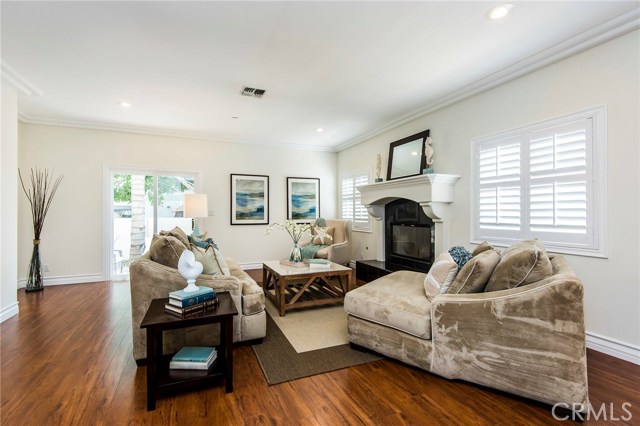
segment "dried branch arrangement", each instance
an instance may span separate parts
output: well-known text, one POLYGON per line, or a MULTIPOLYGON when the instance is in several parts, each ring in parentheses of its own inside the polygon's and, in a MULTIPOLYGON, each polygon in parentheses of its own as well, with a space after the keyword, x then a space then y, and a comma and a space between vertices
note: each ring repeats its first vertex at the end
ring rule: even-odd
POLYGON ((26 291, 38 291, 43 289, 43 283, 42 268, 39 250, 41 232, 53 198, 63 178, 63 174, 54 180, 52 175, 50 175, 47 169, 42 170, 37 168, 31 170, 30 182, 31 184, 29 188, 26 187, 20 171, 18 170, 20 181, 24 192, 30 204, 34 231, 33 247, 33 251, 29 269, 29 274, 26 291))

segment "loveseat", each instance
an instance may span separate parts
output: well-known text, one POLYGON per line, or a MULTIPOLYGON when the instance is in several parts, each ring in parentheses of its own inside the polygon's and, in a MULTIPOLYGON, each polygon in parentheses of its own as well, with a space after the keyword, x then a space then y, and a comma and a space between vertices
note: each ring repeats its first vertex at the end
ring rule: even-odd
MULTIPOLYGON (((155 239, 149 250, 130 265, 130 277, 132 320, 133 350, 134 357, 139 364, 146 356, 146 330, 140 329, 140 324, 153 298, 167 298, 170 291, 182 289, 186 286, 186 281, 175 268, 153 260, 155 239)), ((261 288, 233 259, 226 257, 225 260, 229 270, 229 275, 199 275, 195 285, 211 287, 217 292, 228 291, 237 308, 238 314, 233 320, 233 342, 248 341, 263 338, 266 334, 266 318, 264 294, 261 288)), ((219 344, 219 324, 164 332, 164 344, 163 353, 175 352, 184 346, 209 346, 219 344)), ((171 236, 165 238, 171 241, 174 247, 180 246, 171 236)), ((181 250, 176 250, 176 257, 181 254, 181 250)))
MULTIPOLYGON (((394 272, 351 291, 345 297, 344 306, 348 316, 348 340, 356 347, 360 346, 450 379, 460 379, 536 400, 552 405, 561 402, 568 404, 581 404, 584 408, 588 402, 586 351, 582 283, 562 256, 548 256, 551 273, 545 278, 504 290, 457 294, 438 294, 429 298, 425 292, 427 274, 409 271, 394 272)), ((501 284, 494 279, 493 286, 501 284)))

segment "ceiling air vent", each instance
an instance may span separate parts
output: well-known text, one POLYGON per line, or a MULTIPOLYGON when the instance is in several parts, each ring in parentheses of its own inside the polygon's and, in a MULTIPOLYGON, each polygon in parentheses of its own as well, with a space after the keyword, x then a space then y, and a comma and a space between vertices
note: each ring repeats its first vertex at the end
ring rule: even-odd
POLYGON ((254 97, 260 98, 265 94, 266 90, 262 89, 253 88, 245 86, 241 91, 241 95, 245 96, 254 97))

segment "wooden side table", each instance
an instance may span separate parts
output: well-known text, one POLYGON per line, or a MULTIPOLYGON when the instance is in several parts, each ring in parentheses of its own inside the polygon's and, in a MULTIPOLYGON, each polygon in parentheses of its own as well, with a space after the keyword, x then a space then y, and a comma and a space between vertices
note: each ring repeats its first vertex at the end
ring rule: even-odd
POLYGON ((233 316, 239 314, 228 292, 222 292, 217 295, 220 302, 218 308, 202 311, 184 318, 165 313, 164 306, 168 299, 153 299, 141 324, 141 328, 146 328, 147 342, 147 411, 155 410, 157 392, 167 390, 180 390, 189 388, 196 385, 216 381, 223 376, 225 381, 225 389, 227 393, 233 392, 233 316), (210 324, 220 323, 220 344, 217 348, 217 358, 208 370, 172 370, 168 367, 173 354, 163 355, 163 331, 210 324))

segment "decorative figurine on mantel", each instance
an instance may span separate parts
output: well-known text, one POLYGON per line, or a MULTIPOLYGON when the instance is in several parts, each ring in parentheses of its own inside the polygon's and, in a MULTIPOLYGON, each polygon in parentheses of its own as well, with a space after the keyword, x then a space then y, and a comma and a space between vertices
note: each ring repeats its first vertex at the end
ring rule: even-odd
POLYGON ((380 177, 382 166, 381 154, 377 154, 376 165, 376 173, 377 177, 375 178, 375 182, 378 183, 383 181, 384 180, 380 177))
POLYGON ((432 174, 434 173, 434 169, 432 168, 433 162, 434 150, 432 146, 432 141, 431 137, 427 137, 425 143, 425 156, 426 164, 427 168, 423 169, 423 174, 432 174))

